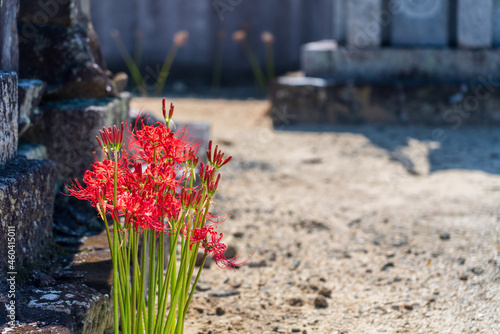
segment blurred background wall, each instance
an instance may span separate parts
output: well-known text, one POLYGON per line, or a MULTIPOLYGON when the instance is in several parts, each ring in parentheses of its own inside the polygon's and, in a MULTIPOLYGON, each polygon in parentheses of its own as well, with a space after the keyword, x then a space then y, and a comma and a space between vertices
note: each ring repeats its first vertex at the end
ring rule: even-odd
POLYGON ((219 37, 224 34, 223 43, 223 81, 234 83, 240 80, 252 79, 251 68, 243 48, 231 39, 232 33, 240 29, 247 31, 248 41, 253 51, 263 65, 265 56, 265 49, 261 39, 262 32, 269 31, 274 35, 276 64, 278 73, 299 68, 300 46, 305 43, 332 37, 333 22, 332 15, 335 0, 99 0, 91 0, 92 21, 101 40, 103 52, 111 71, 125 70, 124 61, 111 34, 112 29, 117 29, 126 48, 133 54, 137 41, 137 33, 142 34, 142 66, 145 72, 157 73, 171 45, 174 34, 182 29, 189 32, 187 44, 180 48, 175 60, 169 82, 180 74, 184 79, 189 77, 210 84, 219 37))

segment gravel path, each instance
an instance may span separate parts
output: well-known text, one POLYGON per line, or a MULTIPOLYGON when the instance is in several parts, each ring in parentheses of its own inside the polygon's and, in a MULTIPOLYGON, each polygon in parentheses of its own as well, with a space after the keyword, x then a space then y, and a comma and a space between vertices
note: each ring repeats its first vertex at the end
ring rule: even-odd
MULTIPOLYGON (((212 263, 202 276, 199 291, 193 300, 186 326, 186 334, 210 333, 500 333, 500 132, 496 129, 479 128, 439 129, 423 127, 369 126, 348 127, 344 126, 273 129, 267 114, 270 105, 264 101, 245 101, 174 99, 177 121, 206 121, 212 123, 212 138, 234 159, 223 172, 216 209, 232 215, 221 227, 227 241, 244 258, 254 253, 253 258, 238 271, 221 270, 212 263)), ((132 107, 159 115, 161 104, 160 99, 135 99, 132 107)))

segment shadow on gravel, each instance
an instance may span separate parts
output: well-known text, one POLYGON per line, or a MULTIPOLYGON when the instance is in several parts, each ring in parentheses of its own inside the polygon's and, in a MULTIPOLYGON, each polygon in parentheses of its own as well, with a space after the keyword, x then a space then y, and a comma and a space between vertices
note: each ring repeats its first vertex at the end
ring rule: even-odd
POLYGON ((492 174, 500 174, 500 129, 486 126, 464 127, 453 129, 449 127, 418 126, 377 125, 290 125, 288 126, 275 126, 276 131, 320 132, 349 133, 362 135, 375 145, 389 152, 391 158, 400 162, 411 173, 420 174, 416 165, 421 164, 423 159, 428 164, 427 173, 451 169, 474 170, 481 171, 492 174))

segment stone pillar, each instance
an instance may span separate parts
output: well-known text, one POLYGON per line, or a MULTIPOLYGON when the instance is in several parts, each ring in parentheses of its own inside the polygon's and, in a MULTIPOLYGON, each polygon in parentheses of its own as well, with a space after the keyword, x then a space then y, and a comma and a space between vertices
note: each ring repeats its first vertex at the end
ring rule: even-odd
POLYGON ((381 20, 380 18, 382 11, 382 0, 348 0, 345 7, 346 13, 346 31, 347 45, 354 48, 361 49, 369 47, 377 47, 381 46, 382 36, 381 20))
POLYGON ((496 47, 500 47, 500 0, 494 0, 493 11, 493 46, 496 47))
MULTIPOLYGON (((457 42, 460 47, 465 48, 489 48, 492 46, 493 38, 493 0, 458 0, 458 6, 457 29, 457 42)), ((500 16, 495 19, 500 21, 500 16)))
POLYGON ((393 0, 392 9, 393 7, 393 18, 391 36, 391 41, 392 45, 396 46, 423 47, 427 46, 444 47, 448 45, 449 38, 448 25, 449 20, 448 16, 449 0, 422 0, 418 1, 412 0, 393 0))
POLYGON ((18 71, 18 60, 19 56, 18 45, 18 40, 17 25, 15 24, 19 6, 19 0, 2 0, 0 3, 0 70, 9 71, 18 71))
POLYGON ((18 133, 18 107, 17 103, 18 91, 18 87, 17 74, 14 72, 0 72, 0 166, 2 166, 17 156, 18 133))

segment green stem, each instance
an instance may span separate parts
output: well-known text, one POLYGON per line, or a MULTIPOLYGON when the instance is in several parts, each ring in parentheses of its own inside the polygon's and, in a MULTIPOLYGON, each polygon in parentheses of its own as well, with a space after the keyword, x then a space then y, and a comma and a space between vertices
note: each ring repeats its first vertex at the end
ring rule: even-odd
POLYGON ((253 53, 250 46, 246 40, 245 39, 242 43, 250 63, 252 67, 253 72, 258 85, 260 89, 265 89, 266 85, 264 77, 258 61, 256 57, 253 53))
POLYGON ((159 75, 157 79, 157 85, 155 90, 155 94, 157 95, 161 95, 172 65, 179 47, 175 44, 173 44, 167 55, 163 64, 160 71, 159 75))
POLYGON ((203 258, 202 263, 197 274, 195 281, 192 286, 190 294, 185 306, 183 313, 183 317, 182 318, 184 319, 187 313, 188 308, 189 306, 199 279, 202 271, 204 267, 205 262, 208 255, 208 253, 205 253, 203 258))
POLYGON ((132 296, 131 306, 132 304, 131 322, 132 334, 136 334, 137 320, 138 318, 136 317, 137 313, 137 305, 136 307, 137 300, 138 276, 138 234, 132 226, 132 231, 130 243, 132 243, 132 291, 131 298, 132 296))
POLYGON ((140 277, 140 285, 138 293, 139 301, 138 305, 139 309, 137 318, 139 322, 138 331, 139 333, 143 334, 145 326, 147 331, 147 321, 145 303, 145 295, 144 288, 146 283, 145 282, 146 253, 147 237, 147 231, 142 231, 143 236, 142 245, 141 261, 140 270, 141 270, 140 277), (144 316, 144 321, 143 319, 144 316))
POLYGON ((271 43, 265 43, 266 47, 266 57, 267 69, 268 81, 271 82, 274 80, 275 76, 275 68, 274 57, 273 44, 271 43))
POLYGON ((148 334, 153 334, 155 315, 155 292, 156 294, 155 265, 156 235, 154 230, 149 230, 150 238, 149 245, 150 249, 149 256, 149 273, 148 296, 148 334))
POLYGON ((129 53, 127 49, 120 38, 119 34, 115 34, 117 36, 113 35, 114 40, 121 55, 124 60, 126 65, 130 72, 132 77, 134 80, 138 88, 143 96, 147 96, 147 92, 145 88, 144 81, 138 65, 133 59, 129 53))

